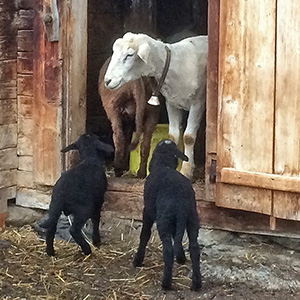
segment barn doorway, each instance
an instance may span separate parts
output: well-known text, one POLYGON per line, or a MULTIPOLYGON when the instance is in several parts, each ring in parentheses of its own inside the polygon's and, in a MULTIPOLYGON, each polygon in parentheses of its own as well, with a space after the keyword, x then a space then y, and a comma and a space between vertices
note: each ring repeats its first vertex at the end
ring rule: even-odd
MULTIPOLYGON (((88 34, 87 57, 87 104, 86 127, 87 131, 97 133, 98 135, 110 137, 111 133, 110 123, 102 106, 100 97, 98 93, 98 77, 100 68, 107 58, 111 53, 112 45, 116 38, 121 37, 126 31, 138 32, 142 32, 161 39, 165 41, 173 42, 188 36, 202 34, 207 34, 208 4, 208 0, 171 0, 159 1, 153 0, 127 1, 119 0, 115 1, 105 0, 101 1, 93 0, 88 0, 88 34)), ((200 127, 195 149, 196 177, 201 179, 204 175, 205 153, 205 119, 200 127)), ((165 105, 162 110, 159 123, 168 123, 165 105)))

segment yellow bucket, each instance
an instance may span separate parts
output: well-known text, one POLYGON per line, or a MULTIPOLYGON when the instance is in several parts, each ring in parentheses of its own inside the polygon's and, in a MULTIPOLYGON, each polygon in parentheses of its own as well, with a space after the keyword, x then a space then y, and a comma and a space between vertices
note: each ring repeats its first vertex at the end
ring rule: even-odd
MULTIPOLYGON (((152 154, 157 145, 161 140, 168 139, 169 124, 157 124, 154 132, 152 136, 151 143, 150 151, 147 166, 147 176, 149 173, 149 164, 152 157, 152 154)), ((138 171, 140 166, 140 143, 137 148, 130 153, 130 169, 131 173, 136 174, 137 174, 138 171)), ((179 142, 179 149, 183 151, 183 148, 182 137, 179 142)), ((181 169, 182 162, 183 161, 179 160, 179 164, 177 169, 181 169)), ((134 140, 134 135, 133 138, 134 140)))

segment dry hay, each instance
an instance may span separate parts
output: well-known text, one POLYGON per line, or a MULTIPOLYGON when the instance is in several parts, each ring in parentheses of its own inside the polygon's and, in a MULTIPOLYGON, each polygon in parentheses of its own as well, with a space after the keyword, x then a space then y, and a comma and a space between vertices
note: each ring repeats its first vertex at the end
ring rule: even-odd
MULTIPOLYGON (((114 238, 105 240, 99 249, 92 247, 92 254, 85 257, 76 244, 55 240, 56 257, 48 257, 45 252, 45 243, 29 225, 19 228, 7 228, 0 238, 12 242, 10 247, 0 251, 1 264, 0 269, 0 291, 1 299, 104 299, 110 300, 125 299, 138 299, 142 300, 153 299, 150 292, 160 288, 163 266, 161 246, 157 234, 152 236, 146 255, 144 268, 132 268, 132 258, 137 249, 139 235, 131 236, 131 231, 123 234, 115 233, 114 238)), ((189 273, 191 269, 186 265, 180 266, 175 264, 173 282, 174 287, 178 290, 188 290, 190 283, 189 273)))

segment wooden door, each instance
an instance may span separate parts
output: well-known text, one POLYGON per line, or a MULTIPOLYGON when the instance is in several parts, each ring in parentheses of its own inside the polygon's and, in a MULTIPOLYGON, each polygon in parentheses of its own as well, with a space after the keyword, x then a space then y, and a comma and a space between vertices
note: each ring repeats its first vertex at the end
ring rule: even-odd
POLYGON ((36 14, 34 28, 34 50, 33 60, 34 70, 33 74, 34 90, 33 119, 34 117, 33 151, 34 179, 35 183, 42 185, 52 186, 59 177, 62 167, 63 157, 59 151, 68 143, 74 141, 84 132, 86 119, 85 108, 86 78, 87 27, 87 5, 86 1, 73 0, 60 2, 58 6, 59 21, 58 25, 60 34, 56 40, 52 41, 43 23, 46 13, 54 14, 53 7, 57 2, 52 0, 39 0, 35 10, 36 14))
POLYGON ((220 33, 220 60, 218 126, 217 191, 216 205, 225 207, 250 211, 266 214, 276 217, 292 219, 298 219, 297 210, 299 203, 300 182, 299 151, 300 140, 299 129, 299 102, 296 82, 298 78, 300 53, 292 49, 299 49, 299 40, 298 35, 300 10, 296 6, 296 1, 284 2, 280 0, 227 1, 221 0, 220 33))

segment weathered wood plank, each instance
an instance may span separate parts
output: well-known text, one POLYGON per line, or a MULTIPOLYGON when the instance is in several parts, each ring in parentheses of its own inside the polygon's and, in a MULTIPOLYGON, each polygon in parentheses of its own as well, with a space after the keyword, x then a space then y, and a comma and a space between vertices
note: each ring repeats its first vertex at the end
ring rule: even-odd
POLYGON ((48 42, 46 38, 42 20, 43 11, 41 6, 36 7, 36 17, 34 22, 35 28, 33 36, 34 43, 33 60, 33 64, 34 70, 33 74, 34 88, 33 119, 35 124, 34 131, 33 149, 34 171, 34 181, 41 184, 53 185, 59 176, 60 170, 60 158, 61 140, 60 136, 61 130, 61 110, 60 106, 62 99, 61 95, 62 91, 62 75, 61 62, 58 58, 59 46, 57 42, 52 43, 48 42))
POLYGON ((7 100, 0 100, 0 125, 7 124, 17 123, 17 103, 16 99, 9 99, 7 100))
POLYGON ((0 128, 0 149, 13 148, 17 146, 17 124, 10 124, 8 125, 1 125, 0 128))
POLYGON ((16 196, 16 204, 22 206, 26 207, 44 209, 48 209, 51 198, 51 193, 50 191, 46 192, 35 189, 20 188, 16 196))
POLYGON ((221 171, 221 175, 219 179, 219 182, 236 185, 246 186, 250 187, 254 187, 264 189, 274 190, 290 192, 300 193, 300 177, 296 177, 280 175, 270 174, 266 173, 254 172, 241 171, 231 168, 223 168, 221 171))
POLYGON ((17 28, 20 30, 31 30, 33 29, 34 15, 34 11, 32 10, 26 10, 20 9, 18 13, 17 24, 17 28))
POLYGON ((4 226, 4 222, 7 215, 7 201, 8 199, 12 199, 16 197, 16 186, 12 186, 12 187, 5 188, 1 188, 0 191, 0 231, 4 226))
POLYGON ((35 8, 37 4, 37 0, 16 0, 17 4, 17 7, 20 9, 24 9, 28 10, 29 9, 33 9, 35 8))
MULTIPOLYGON (((65 137, 65 144, 75 141, 81 134, 85 132, 86 118, 86 88, 87 66, 87 2, 83 2, 79 0, 74 0, 71 7, 65 7, 64 14, 65 14, 62 18, 61 28, 66 33, 60 38, 62 39, 61 48, 61 55, 64 57, 69 57, 69 65, 64 64, 64 74, 68 79, 64 78, 64 80, 68 80, 69 84, 64 90, 64 91, 68 96, 69 101, 67 101, 65 109, 66 112, 69 117, 65 119, 65 125, 68 130, 65 137)), ((70 165, 70 158, 67 156, 65 167, 70 165)))
POLYGON ((2 83, 1 82, 0 96, 0 100, 5 99, 16 99, 17 95, 17 87, 15 86, 10 86, 10 84, 2 83))
POLYGON ((19 163, 18 170, 32 172, 33 170, 33 157, 31 156, 19 156, 19 163))
POLYGON ((31 171, 26 171, 18 170, 17 173, 17 184, 18 188, 26 188, 35 189, 36 187, 35 182, 34 184, 34 179, 33 172, 31 171))
POLYGON ((0 61, 0 84, 6 83, 8 87, 9 86, 15 87, 16 85, 16 74, 17 74, 16 70, 16 66, 17 62, 16 59, 12 59, 14 60, 10 60, 0 61))
POLYGON ((26 51, 28 52, 32 52, 33 50, 33 30, 18 30, 17 37, 17 47, 18 51, 22 52, 26 51))
POLYGON ((15 11, 8 11, 10 10, 2 11, 0 9, 0 36, 4 36, 9 37, 10 35, 14 37, 17 29, 15 25, 15 21, 17 17, 17 12, 15 11))
POLYGON ((19 156, 24 155, 32 156, 33 154, 33 148, 34 128, 34 120, 32 119, 27 119, 19 117, 18 134, 18 146, 17 151, 19 156))
MULTIPOLYGON (((234 168, 238 170, 255 172, 272 173, 273 165, 273 137, 274 103, 275 29, 275 1, 271 0, 261 1, 221 1, 220 38, 220 61, 219 92, 218 127, 218 162, 217 166, 219 172, 225 167, 234 168)), ((259 190, 242 187, 232 187, 219 183, 217 187, 217 205, 248 210, 254 210, 268 214, 271 210, 271 191, 259 190), (235 198, 232 204, 230 198, 235 198), (241 192, 237 193, 239 188, 241 192)))
POLYGON ((12 169, 14 170, 10 170, 0 171, 0 189, 9 187, 14 186, 16 186, 17 182, 17 169, 12 169))
POLYGON ((18 96, 18 112, 19 116, 23 118, 27 118, 32 119, 33 115, 33 97, 27 96, 18 96))
POLYGON ((17 0, 1 0, 0 3, 0 11, 13 11, 17 10, 17 0))
MULTIPOLYGON (((108 191, 112 191, 111 192, 128 194, 133 193, 139 196, 139 195, 143 195, 144 187, 145 180, 143 180, 135 178, 109 178, 108 181, 108 191)), ((205 198, 205 192, 204 185, 202 184, 194 184, 193 187, 195 191, 197 201, 198 200, 204 200, 205 198)))
MULTIPOLYGON (((197 207, 200 218, 200 225, 204 228, 212 228, 232 231, 234 232, 251 233, 268 235, 290 237, 294 237, 299 238, 300 226, 300 222, 289 221, 285 220, 277 219, 276 226, 276 230, 270 231, 269 216, 258 213, 231 209, 217 207, 214 203, 203 200, 197 200, 197 207)), ((135 194, 135 191, 127 192, 122 192, 118 193, 114 191, 107 191, 106 196, 105 203, 103 207, 102 215, 127 219, 131 219, 142 220, 143 201, 141 193, 135 194)))
POLYGON ((217 132, 218 92, 218 81, 219 59, 219 28, 220 6, 220 0, 210 0, 208 4, 208 35, 209 39, 208 46, 208 54, 207 77, 207 87, 206 122, 206 167, 205 171, 206 193, 206 199, 210 201, 215 201, 216 197, 216 185, 210 179, 210 169, 214 159, 216 162, 217 146, 217 132))
MULTIPOLYGON (((299 84, 300 78, 300 55, 299 51, 300 39, 299 33, 300 29, 300 24, 299 20, 300 12, 299 2, 296 0, 287 1, 279 0, 277 2, 277 50, 276 73, 275 127, 275 152, 274 173, 285 176, 295 176, 296 180, 300 180, 300 88, 299 84)), ((300 221, 300 194, 290 194, 279 192, 274 192, 274 214, 276 217, 296 220, 300 221)), ((297 187, 295 187, 295 191, 300 193, 299 182, 297 187)))
POLYGON ((12 148, 8 149, 0 150, 0 172, 5 170, 16 169, 18 168, 18 159, 17 152, 16 148, 12 148))
POLYGON ((32 74, 33 72, 33 53, 31 52, 18 52, 17 63, 17 72, 21 74, 32 74))
POLYGON ((13 187, 1 188, 0 191, 0 199, 4 199, 7 200, 12 199, 16 197, 16 188, 17 190, 16 186, 11 186, 13 187))
POLYGON ((0 36, 0 61, 5 60, 7 60, 16 59, 17 45, 16 40, 16 36, 13 34, 6 36, 0 36))
POLYGON ((33 75, 27 75, 19 74, 17 80, 18 86, 17 84, 17 89, 18 95, 29 96, 33 96, 33 75))

